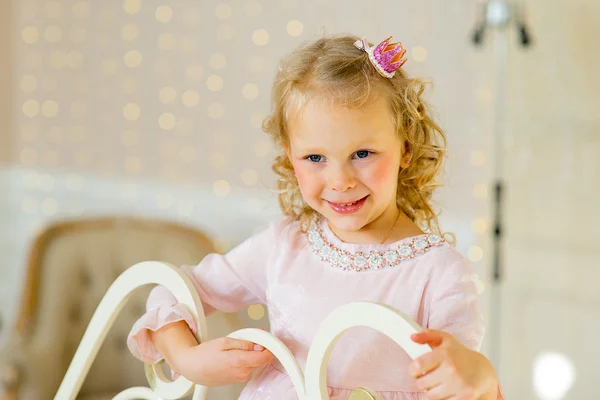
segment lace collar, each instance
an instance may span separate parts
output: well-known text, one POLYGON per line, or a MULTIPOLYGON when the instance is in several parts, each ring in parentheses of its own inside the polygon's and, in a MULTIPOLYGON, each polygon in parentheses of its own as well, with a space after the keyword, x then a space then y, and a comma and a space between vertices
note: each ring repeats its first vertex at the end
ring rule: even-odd
POLYGON ((403 261, 411 259, 420 254, 424 254, 432 248, 441 246, 445 244, 445 240, 438 235, 432 234, 424 234, 404 239, 389 245, 382 245, 378 247, 388 247, 383 251, 374 248, 368 252, 350 252, 330 242, 324 234, 321 225, 321 218, 316 217, 312 220, 307 233, 308 239, 312 252, 333 267, 341 269, 345 271, 353 271, 360 272, 398 266, 403 261))

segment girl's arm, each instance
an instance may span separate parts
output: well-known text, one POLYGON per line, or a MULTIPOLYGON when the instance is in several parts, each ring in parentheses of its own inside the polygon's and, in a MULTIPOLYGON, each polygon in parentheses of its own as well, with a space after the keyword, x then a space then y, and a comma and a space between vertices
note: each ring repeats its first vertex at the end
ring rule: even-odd
POLYGON ((164 326, 158 330, 150 333, 150 339, 154 344, 160 354, 162 354, 165 360, 176 373, 181 374, 182 368, 180 361, 182 359, 181 355, 187 350, 198 345, 196 338, 188 326, 183 320, 164 326))
POLYGON ((256 369, 268 363, 273 359, 273 355, 267 350, 250 342, 229 338, 219 338, 198 344, 194 336, 185 322, 181 321, 165 326, 150 334, 150 338, 171 368, 177 374, 182 375, 192 382, 207 386, 220 386, 237 383, 245 382, 256 369))
POLYGON ((413 363, 413 376, 418 377, 417 382, 424 389, 431 386, 438 386, 434 391, 444 392, 440 398, 471 392, 480 393, 480 400, 503 399, 503 397, 495 370, 489 360, 479 353, 485 330, 478 303, 480 291, 480 285, 473 265, 453 250, 439 254, 432 273, 427 314, 427 328, 431 331, 415 336, 422 336, 418 342, 431 344, 433 352, 421 357, 413 363), (463 382, 462 386, 456 382, 463 382), (450 373, 444 374, 447 369, 450 373))
MULTIPOLYGON (((217 254, 209 254, 195 267, 183 266, 182 270, 190 277, 199 295, 206 315, 216 310, 227 312, 237 312, 252 304, 266 304, 266 271, 271 262, 272 255, 277 247, 276 242, 281 232, 282 222, 272 223, 267 230, 248 239, 225 255, 217 254)), ((132 354, 145 363, 153 364, 166 357, 155 344, 153 333, 170 324, 186 325, 194 341, 197 334, 195 321, 185 306, 177 302, 175 296, 162 286, 157 286, 152 291, 147 301, 146 312, 134 325, 128 337, 127 344, 132 354)), ((170 331, 186 344, 190 344, 191 340, 181 327, 170 331)))

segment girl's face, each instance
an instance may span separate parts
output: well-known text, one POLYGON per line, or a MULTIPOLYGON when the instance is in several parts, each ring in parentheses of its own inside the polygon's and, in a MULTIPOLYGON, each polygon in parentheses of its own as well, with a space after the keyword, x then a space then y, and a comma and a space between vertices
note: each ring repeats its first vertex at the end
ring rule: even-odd
POLYGON ((332 105, 324 101, 314 100, 303 106, 289 121, 290 147, 287 152, 295 171, 301 193, 307 204, 326 218, 332 230, 341 238, 353 238, 359 240, 356 234, 362 232, 374 233, 391 228, 398 214, 396 203, 397 180, 400 168, 408 165, 410 154, 404 154, 404 143, 398 136, 390 114, 387 101, 382 97, 359 109, 350 109, 332 105))

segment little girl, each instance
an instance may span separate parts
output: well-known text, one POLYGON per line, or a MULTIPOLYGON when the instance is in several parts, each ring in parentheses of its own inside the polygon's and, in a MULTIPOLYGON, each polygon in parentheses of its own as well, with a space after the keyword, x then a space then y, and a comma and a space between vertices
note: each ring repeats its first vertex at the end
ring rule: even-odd
MULTIPOLYGON (((335 346, 328 365, 329 395, 334 399, 346 399, 352 389, 365 386, 376 391, 384 400, 502 399, 496 374, 490 362, 476 350, 481 346, 484 330, 477 304, 477 291, 473 266, 443 239, 430 201, 445 151, 445 135, 433 120, 421 97, 425 84, 402 71, 405 50, 389 38, 374 48, 364 39, 346 36, 320 39, 297 49, 282 61, 272 89, 272 113, 263 126, 282 150, 272 166, 278 176, 279 204, 285 217, 224 255, 210 254, 193 268, 183 267, 195 285, 206 311, 237 312, 254 303, 267 305, 272 332, 291 350, 302 369, 320 322, 335 309, 347 303, 359 301, 383 303, 402 311, 426 329, 412 338, 416 342, 430 345, 434 350, 414 361, 387 336, 367 328, 350 329, 335 346)), ((244 341, 222 338, 197 344, 193 317, 163 286, 153 289, 147 303, 147 312, 134 326, 127 341, 130 351, 143 362, 154 363, 164 358, 175 372, 200 385, 215 386, 245 381, 258 369, 239 399, 292 400, 297 398, 292 383, 270 351, 244 341)))

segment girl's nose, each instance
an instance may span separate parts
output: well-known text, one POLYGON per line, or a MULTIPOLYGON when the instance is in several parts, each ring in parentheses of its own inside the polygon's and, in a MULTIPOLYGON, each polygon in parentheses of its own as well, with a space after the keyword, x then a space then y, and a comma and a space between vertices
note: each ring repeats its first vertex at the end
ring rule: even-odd
POLYGON ((343 192, 351 189, 356 186, 356 181, 353 173, 350 168, 343 166, 338 167, 330 167, 328 183, 329 188, 334 191, 343 192))

